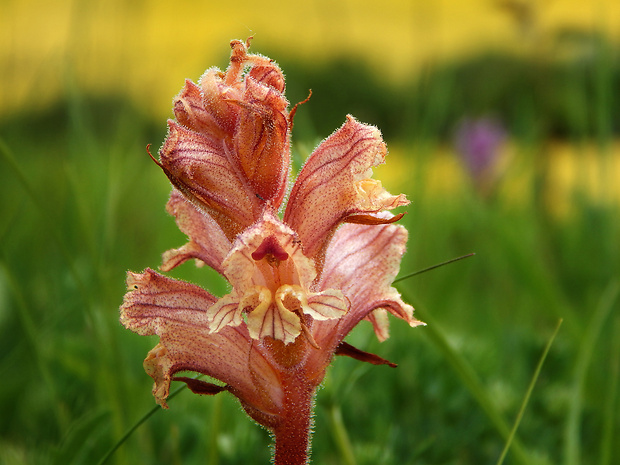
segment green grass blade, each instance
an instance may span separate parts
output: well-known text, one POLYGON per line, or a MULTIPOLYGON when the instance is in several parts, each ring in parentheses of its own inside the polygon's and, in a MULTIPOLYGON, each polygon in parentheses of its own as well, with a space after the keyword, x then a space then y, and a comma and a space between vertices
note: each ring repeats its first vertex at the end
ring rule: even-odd
POLYGON ((92 302, 87 287, 78 270, 72 255, 70 249, 62 238, 62 235, 55 225, 58 223, 51 218, 49 213, 50 209, 46 207, 21 168, 17 162, 14 155, 4 141, 0 137, 0 157, 4 160, 19 182, 27 195, 33 203, 46 225, 48 233, 48 237, 55 242, 77 286, 80 290, 84 302, 91 308, 92 302))
POLYGON ((213 403, 214 401, 210 422, 210 426, 211 432, 207 440, 209 447, 207 465, 218 465, 220 461, 218 443, 218 433, 221 427, 222 409, 222 396, 214 396, 213 403))
MULTIPOLYGON (((614 427, 617 417, 617 401, 620 376, 620 337, 615 336, 612 341, 610 361, 610 373, 608 391, 605 403, 607 407, 603 425, 603 431, 601 437, 601 450, 599 463, 602 465, 610 465, 611 461, 613 445, 616 442, 614 434, 614 427)), ((620 335, 620 316, 616 316, 613 335, 620 335)))
MULTIPOLYGON (((98 463, 98 465, 102 465, 106 463, 113 455, 129 438, 136 430, 154 414, 162 408, 158 405, 150 410, 131 427, 112 447, 102 458, 98 463)), ((170 397, 171 397, 181 390, 183 387, 178 390, 174 392, 170 397)))
MULTIPOLYGON (((401 289, 407 301, 413 304, 416 309, 416 314, 427 323, 424 332, 457 374, 500 434, 507 441, 510 437, 511 430, 508 425, 489 397, 474 370, 458 351, 454 350, 445 337, 439 325, 435 322, 422 304, 401 289)), ((532 462, 516 433, 512 439, 512 446, 517 462, 524 465, 531 465, 532 462)))
POLYGON ((397 278, 392 283, 396 283, 415 276, 432 270, 451 263, 467 258, 471 257, 475 255, 475 253, 470 253, 465 255, 445 261, 440 263, 420 270, 397 278))
POLYGON ((18 308, 17 314, 28 343, 31 347, 35 358, 35 362, 44 384, 50 396, 50 404, 52 405, 57 425, 60 431, 64 430, 68 424, 68 418, 62 407, 62 405, 55 382, 49 367, 49 362, 44 348, 41 344, 33 312, 30 307, 15 276, 6 262, 2 249, 0 249, 0 269, 4 274, 9 285, 18 308))
POLYGON ((337 444, 341 454, 342 462, 345 465, 356 465, 356 462, 351 443, 342 418, 342 413, 339 405, 335 403, 331 403, 329 410, 330 421, 335 438, 337 444))
MULTIPOLYGON (((98 465, 104 465, 113 455, 131 436, 134 432, 154 414, 162 409, 158 404, 152 408, 131 427, 127 431, 110 449, 102 458, 98 463, 98 465)), ((168 401, 176 396, 188 386, 184 384, 167 397, 168 401)), ((201 375, 195 378, 198 379, 202 377, 201 375)))
POLYGON ((534 388, 552 344, 558 332, 563 321, 560 319, 546 346, 540 358, 531 381, 529 385, 522 403, 519 410, 511 431, 504 448, 498 460, 497 465, 502 465, 514 438, 534 388))
POLYGON ((614 279, 607 287, 602 296, 599 304, 587 327, 578 355, 575 367, 572 401, 569 407, 565 433, 565 464, 570 465, 579 465, 581 461, 581 424, 584 392, 587 375, 600 334, 620 294, 620 281, 614 279))

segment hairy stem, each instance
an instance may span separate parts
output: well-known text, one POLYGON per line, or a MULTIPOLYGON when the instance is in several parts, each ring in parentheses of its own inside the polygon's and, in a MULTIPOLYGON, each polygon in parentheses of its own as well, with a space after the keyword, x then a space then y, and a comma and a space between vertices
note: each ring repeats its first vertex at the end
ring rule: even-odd
POLYGON ((311 426, 312 420, 313 400, 315 389, 303 375, 294 372, 285 376, 283 380, 284 394, 284 405, 281 420, 274 430, 275 446, 274 465, 304 465, 308 463, 311 426))

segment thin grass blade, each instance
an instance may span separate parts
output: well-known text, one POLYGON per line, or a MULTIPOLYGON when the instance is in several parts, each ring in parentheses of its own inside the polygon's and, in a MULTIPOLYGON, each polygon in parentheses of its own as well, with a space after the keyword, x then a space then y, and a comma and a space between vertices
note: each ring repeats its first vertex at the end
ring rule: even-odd
MULTIPOLYGON (((498 410, 485 390, 482 383, 471 366, 449 343, 439 325, 432 318, 424 305, 414 298, 405 290, 400 289, 407 301, 413 304, 419 317, 427 323, 424 332, 457 374, 500 434, 506 441, 510 438, 511 431, 507 423, 498 410)), ((512 446, 516 461, 523 465, 531 465, 532 461, 518 437, 516 433, 512 439, 512 446)))
POLYGON ((505 458, 515 436, 520 423, 534 388, 552 344, 558 332, 563 321, 561 318, 557 324, 555 329, 547 343, 536 368, 521 405, 509 436, 506 441, 505 446, 498 460, 497 465, 502 465, 505 458))

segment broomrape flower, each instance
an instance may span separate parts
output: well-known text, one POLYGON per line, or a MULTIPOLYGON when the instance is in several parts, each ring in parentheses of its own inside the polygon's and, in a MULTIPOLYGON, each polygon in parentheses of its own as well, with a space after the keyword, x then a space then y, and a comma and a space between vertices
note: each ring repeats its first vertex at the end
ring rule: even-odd
POLYGON ((211 394, 227 391, 237 397, 250 417, 273 432, 275 439, 275 464, 306 464, 313 397, 334 354, 345 355, 375 364, 393 364, 377 356, 352 347, 343 338, 362 320, 370 321, 379 340, 388 338, 388 312, 414 326, 421 324, 391 284, 398 271, 407 238, 406 228, 392 223, 403 217, 386 211, 409 203, 403 194, 391 195, 372 176, 371 168, 384 162, 386 148, 379 131, 348 116, 343 126, 322 142, 308 158, 283 206, 290 170, 290 133, 297 104, 290 111, 284 94, 285 80, 279 67, 266 57, 248 53, 249 42, 232 41, 230 63, 225 73, 216 68, 208 69, 197 84, 188 80, 174 100, 175 121, 168 121, 169 131, 156 162, 175 186, 166 207, 190 242, 163 255, 162 271, 168 271, 190 259, 213 268, 228 280, 231 292, 219 298, 196 285, 166 277, 149 268, 141 273, 128 272, 128 290, 120 310, 122 325, 142 335, 159 335, 159 343, 146 357, 143 368, 154 379, 153 396, 164 409, 172 380, 184 381, 194 393, 211 394), (224 384, 217 384, 177 375, 187 371, 205 374, 224 384))

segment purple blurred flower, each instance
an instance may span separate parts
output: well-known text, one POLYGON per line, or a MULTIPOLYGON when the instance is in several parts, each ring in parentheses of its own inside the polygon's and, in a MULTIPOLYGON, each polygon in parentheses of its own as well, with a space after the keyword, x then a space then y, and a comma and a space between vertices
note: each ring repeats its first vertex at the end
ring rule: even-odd
POLYGON ((500 149, 507 136, 506 130, 498 121, 487 117, 475 119, 465 119, 459 125, 456 132, 455 143, 455 147, 471 177, 477 183, 482 182, 493 170, 499 159, 500 149))

